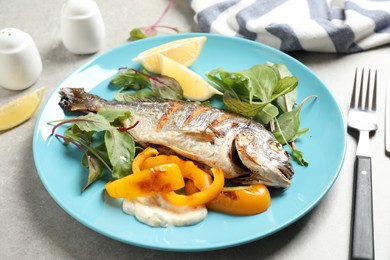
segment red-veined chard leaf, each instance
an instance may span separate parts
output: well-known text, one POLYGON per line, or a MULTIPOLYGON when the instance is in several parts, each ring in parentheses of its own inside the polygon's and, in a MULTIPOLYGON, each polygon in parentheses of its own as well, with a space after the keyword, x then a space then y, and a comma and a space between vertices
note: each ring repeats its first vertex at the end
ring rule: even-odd
POLYGON ((82 158, 82 164, 83 166, 88 168, 88 175, 86 184, 82 187, 82 191, 83 191, 88 188, 91 184, 97 180, 102 176, 103 168, 104 167, 100 160, 93 156, 94 155, 89 155, 89 160, 85 154, 82 158))

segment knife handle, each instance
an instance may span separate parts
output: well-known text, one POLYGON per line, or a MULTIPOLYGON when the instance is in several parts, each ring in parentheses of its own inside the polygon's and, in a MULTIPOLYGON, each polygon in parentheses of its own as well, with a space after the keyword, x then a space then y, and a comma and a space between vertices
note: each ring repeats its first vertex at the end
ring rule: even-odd
POLYGON ((355 164, 354 189, 352 229, 351 259, 374 259, 374 241, 373 218, 372 186, 371 175, 372 175, 371 158, 364 156, 357 156, 355 164))

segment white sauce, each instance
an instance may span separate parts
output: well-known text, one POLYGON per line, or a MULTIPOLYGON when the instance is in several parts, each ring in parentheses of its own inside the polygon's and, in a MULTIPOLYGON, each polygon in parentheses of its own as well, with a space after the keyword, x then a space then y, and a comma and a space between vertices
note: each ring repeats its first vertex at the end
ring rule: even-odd
POLYGON ((179 207, 173 205, 164 199, 161 195, 156 194, 148 196, 131 199, 125 199, 122 206, 124 212, 135 216, 137 220, 150 226, 157 227, 182 226, 193 225, 198 223, 204 219, 207 215, 207 209, 205 206, 191 207, 187 206, 179 207))

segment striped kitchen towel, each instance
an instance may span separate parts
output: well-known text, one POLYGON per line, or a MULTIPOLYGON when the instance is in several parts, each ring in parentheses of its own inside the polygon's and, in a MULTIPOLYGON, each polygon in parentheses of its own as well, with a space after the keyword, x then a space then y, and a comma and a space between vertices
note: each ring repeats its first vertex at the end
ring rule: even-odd
POLYGON ((195 13, 195 18, 201 32, 213 33, 241 37, 257 41, 287 52, 300 50, 316 52, 352 53, 362 51, 390 43, 390 1, 368 0, 188 0, 195 13))

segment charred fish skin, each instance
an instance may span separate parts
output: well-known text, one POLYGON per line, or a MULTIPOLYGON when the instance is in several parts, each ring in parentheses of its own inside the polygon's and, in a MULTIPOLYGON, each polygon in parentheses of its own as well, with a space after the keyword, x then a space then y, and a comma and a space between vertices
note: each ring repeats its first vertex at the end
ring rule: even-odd
POLYGON ((129 126, 138 121, 138 126, 128 131, 136 141, 143 145, 153 145, 166 147, 172 150, 177 154, 210 167, 218 167, 223 170, 226 178, 245 184, 263 183, 270 187, 286 188, 290 185, 294 172, 288 154, 271 133, 262 125, 247 118, 213 107, 190 102, 159 99, 145 100, 132 102, 108 101, 98 96, 86 92, 80 88, 64 88, 59 91, 61 98, 59 104, 63 109, 71 111, 97 112, 101 109, 108 108, 122 110, 127 110, 131 112, 131 118, 124 126, 129 126))

